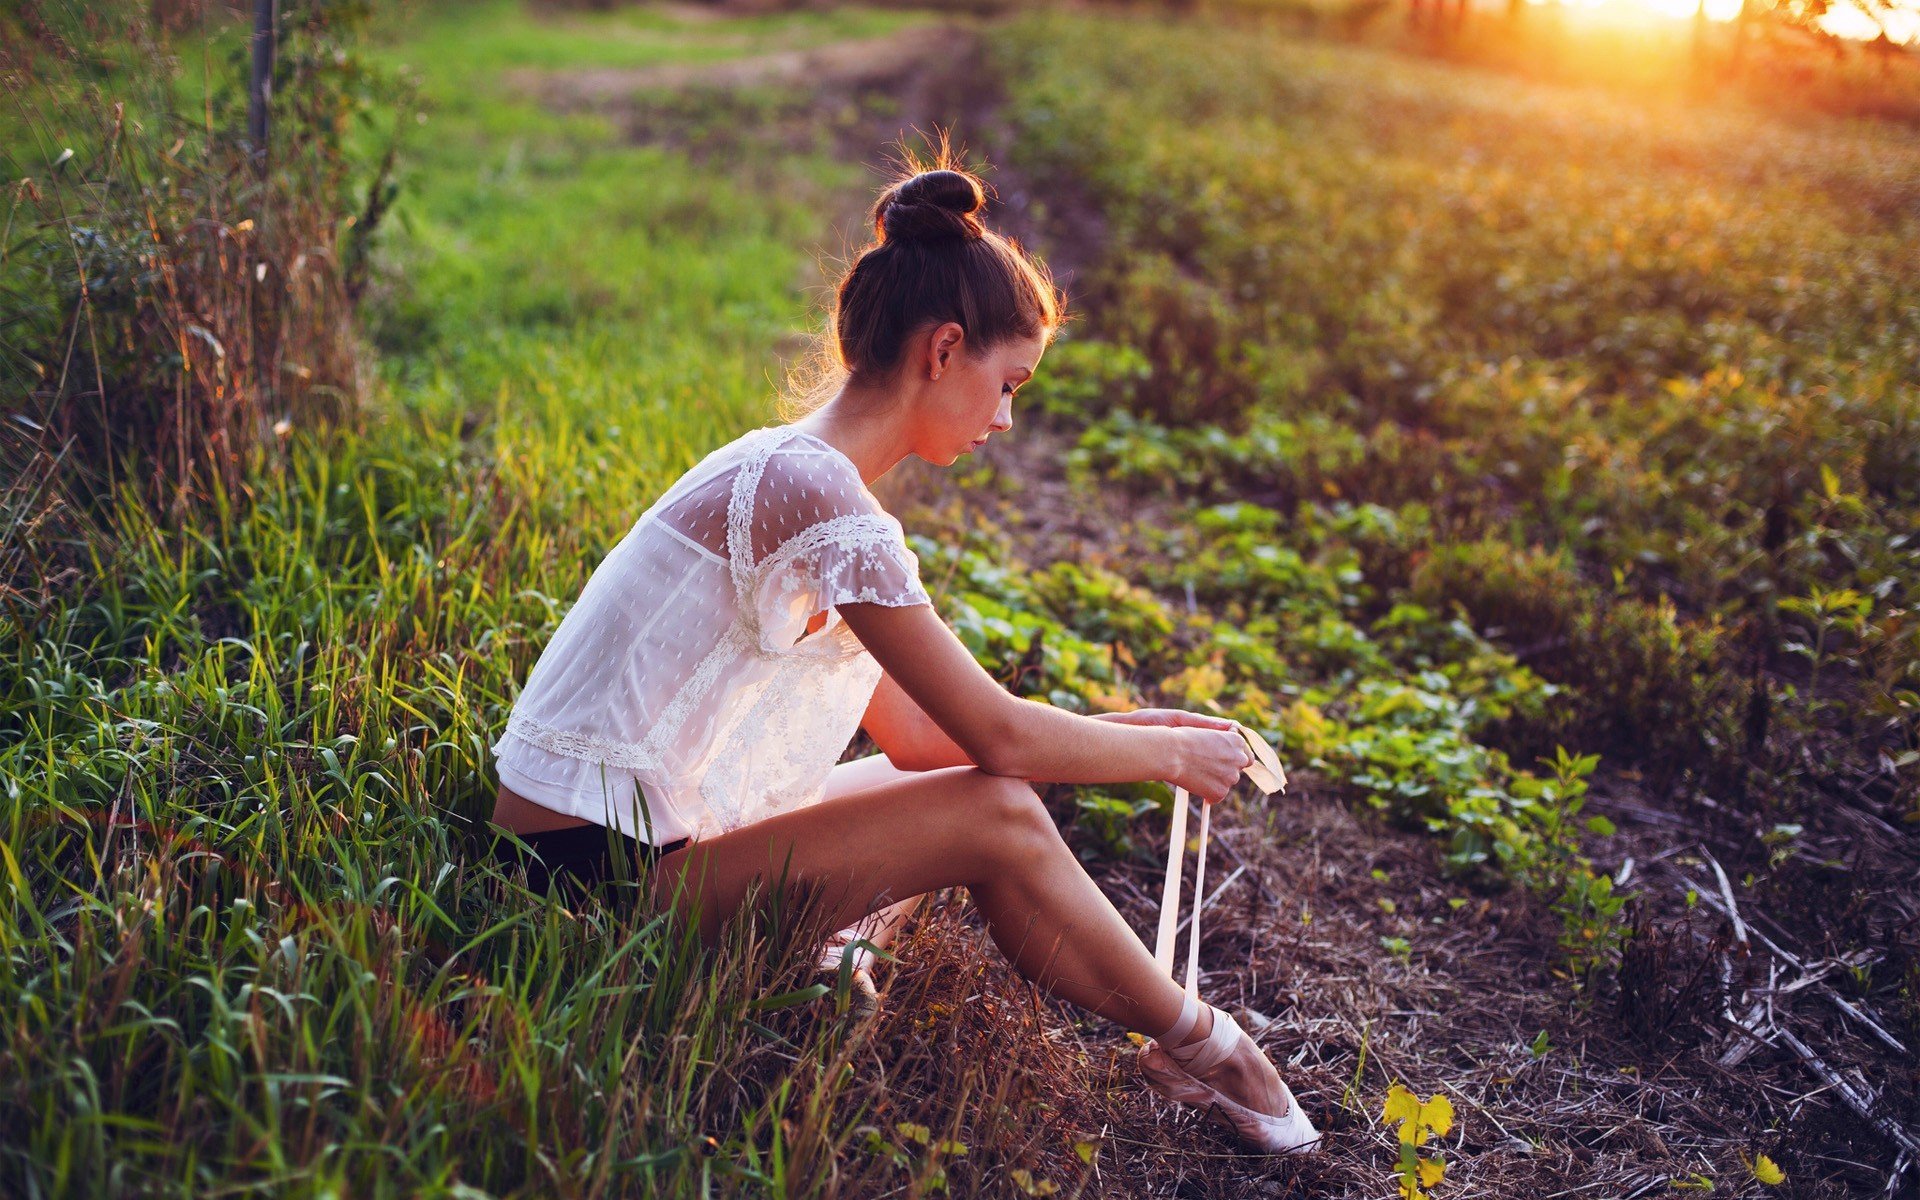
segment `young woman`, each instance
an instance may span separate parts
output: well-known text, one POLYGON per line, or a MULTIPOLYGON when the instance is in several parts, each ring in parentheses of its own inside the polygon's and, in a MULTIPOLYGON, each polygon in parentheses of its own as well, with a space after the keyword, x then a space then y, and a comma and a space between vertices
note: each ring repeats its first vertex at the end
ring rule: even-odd
POLYGON ((839 390, 796 421, 757 428, 711 453, 658 498, 596 570, 530 674, 495 750, 501 782, 494 820, 539 851, 531 881, 543 888, 549 867, 592 878, 609 872, 613 832, 650 870, 656 903, 677 905, 710 942, 756 879, 825 885, 837 926, 891 911, 933 889, 966 885, 996 944, 1027 979, 1152 1039, 1139 1059, 1148 1082, 1171 1099, 1213 1106, 1248 1143, 1271 1153, 1316 1148, 1319 1135, 1264 1055, 1226 1012, 1187 996, 1156 962, 1062 839, 1031 783, 1169 780, 1209 804, 1225 795, 1252 757, 1230 722, 1170 709, 1084 716, 1008 694, 933 610, 900 525, 867 489, 908 454, 945 466, 1011 426, 1012 396, 1032 375, 1062 319, 1062 300, 1042 267, 980 221, 983 187, 942 155, 938 165, 895 182, 871 211, 877 235, 839 282, 831 339, 839 390), (857 726, 867 730, 883 754, 836 766, 857 726))

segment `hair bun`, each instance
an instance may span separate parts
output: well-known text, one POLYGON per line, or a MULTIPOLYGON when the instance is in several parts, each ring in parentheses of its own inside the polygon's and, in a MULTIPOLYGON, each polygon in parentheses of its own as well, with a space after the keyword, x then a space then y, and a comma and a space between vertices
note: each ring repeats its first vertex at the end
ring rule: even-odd
POLYGON ((985 235, 977 214, 985 203, 985 192, 977 178, 966 172, 948 169, 920 171, 888 189, 877 202, 873 213, 876 231, 883 242, 934 240, 948 238, 977 239, 985 235))

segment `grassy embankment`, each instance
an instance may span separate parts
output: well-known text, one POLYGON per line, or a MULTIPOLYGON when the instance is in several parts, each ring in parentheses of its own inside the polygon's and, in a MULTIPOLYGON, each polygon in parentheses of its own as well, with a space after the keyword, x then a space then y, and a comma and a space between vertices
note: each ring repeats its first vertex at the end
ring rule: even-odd
MULTIPOLYGON (((80 576, 55 580, 42 608, 8 608, 1 814, 9 889, 0 1179, 9 1194, 195 1194, 266 1185, 283 1194, 435 1195, 460 1185, 527 1194, 689 1194, 715 1185, 801 1195, 872 1173, 920 1172, 941 1153, 884 1128, 881 1154, 841 1154, 881 1097, 883 1079, 845 1067, 865 1041, 780 995, 808 984, 789 920, 702 963, 657 918, 592 912, 577 920, 512 888, 480 861, 473 827, 491 808, 486 751, 517 683, 598 557, 660 488, 712 446, 770 418, 772 348, 810 322, 803 294, 822 206, 862 184, 857 169, 802 150, 768 165, 756 188, 668 151, 623 145, 604 119, 555 117, 499 86, 503 68, 704 60, 894 28, 906 17, 856 11, 699 25, 635 13, 546 20, 501 7, 420 12, 388 55, 417 69, 429 119, 405 145, 401 220, 372 320, 385 383, 375 411, 353 431, 299 430, 285 470, 253 480, 251 501, 168 530, 130 503, 110 507, 111 555, 80 576)), ((945 1110, 950 1097, 898 1103, 900 1118, 945 1110)), ((976 1145, 982 1172, 1006 1165, 976 1145)))

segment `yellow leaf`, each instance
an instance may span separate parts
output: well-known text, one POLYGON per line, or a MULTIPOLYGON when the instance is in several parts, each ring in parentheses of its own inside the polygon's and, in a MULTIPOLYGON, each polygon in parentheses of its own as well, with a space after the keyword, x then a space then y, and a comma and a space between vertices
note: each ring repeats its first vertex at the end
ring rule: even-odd
POLYGON ((1419 1164, 1419 1178, 1421 1186, 1425 1188, 1432 1188, 1441 1182, 1445 1174, 1446 1167, 1444 1162, 1436 1160, 1426 1160, 1419 1164))
POLYGON ((1752 1166, 1752 1172, 1757 1181, 1767 1186, 1776 1186, 1786 1181, 1785 1173, 1764 1153, 1756 1156, 1752 1166))
POLYGON ((1435 1094, 1423 1107, 1423 1120, 1432 1130, 1434 1134, 1443 1136, 1450 1130, 1455 1118, 1455 1113, 1450 1101, 1445 1095, 1435 1094))
POLYGON ((1382 1121, 1417 1122, 1421 1108, 1417 1096, 1400 1084, 1393 1084, 1383 1105, 1382 1121))

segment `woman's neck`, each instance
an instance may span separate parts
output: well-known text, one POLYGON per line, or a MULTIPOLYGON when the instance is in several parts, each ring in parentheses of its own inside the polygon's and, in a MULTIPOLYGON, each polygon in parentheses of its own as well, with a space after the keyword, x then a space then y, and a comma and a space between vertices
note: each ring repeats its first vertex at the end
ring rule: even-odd
POLYGON ((844 388, 821 407, 793 422, 794 426, 831 444, 854 463, 867 487, 872 484, 912 451, 909 431, 897 415, 902 409, 896 398, 883 393, 844 388))

